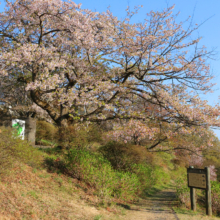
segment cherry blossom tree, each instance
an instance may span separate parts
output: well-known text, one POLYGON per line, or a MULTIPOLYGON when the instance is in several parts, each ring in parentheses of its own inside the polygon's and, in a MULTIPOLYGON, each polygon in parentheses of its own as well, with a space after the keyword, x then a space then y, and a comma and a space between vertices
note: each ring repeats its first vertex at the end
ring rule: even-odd
POLYGON ((136 145, 140 145, 143 140, 146 139, 150 140, 154 140, 155 138, 154 136, 158 133, 158 129, 154 127, 152 128, 151 128, 145 124, 143 122, 131 119, 127 122, 126 122, 121 125, 119 125, 121 124, 116 122, 114 126, 112 131, 108 132, 106 135, 107 140, 112 141, 110 140, 114 140, 120 142, 128 143, 128 142, 132 143, 136 145))
POLYGON ((209 67, 206 60, 211 55, 205 48, 199 46, 200 37, 192 40, 192 33, 200 27, 189 25, 184 29, 188 21, 181 23, 176 22, 177 15, 172 14, 173 7, 168 8, 161 12, 150 12, 142 22, 134 23, 131 18, 138 13, 139 6, 132 12, 127 8, 127 15, 124 20, 120 20, 109 11, 99 13, 83 9, 72 1, 50 0, 7 0, 6 10, 0 14, 0 80, 4 82, 22 83, 30 100, 45 111, 57 125, 62 127, 74 122, 85 121, 98 122, 118 119, 142 121, 145 125, 147 130, 152 131, 152 125, 155 125, 155 131, 162 131, 163 126, 166 132, 159 132, 158 139, 148 148, 152 149, 178 132, 189 133, 196 127, 203 129, 212 126, 219 126, 219 106, 212 107, 198 97, 197 92, 208 92, 212 86, 210 82, 211 77, 209 67))
POLYGON ((46 121, 52 122, 52 120, 44 109, 41 108, 37 105, 31 100, 29 92, 26 91, 24 86, 23 83, 16 82, 16 79, 9 80, 8 77, 4 77, 4 78, 0 83, 0 98, 1 108, 3 108, 10 113, 10 111, 17 115, 17 117, 28 116, 36 117, 39 119, 48 120, 46 121))

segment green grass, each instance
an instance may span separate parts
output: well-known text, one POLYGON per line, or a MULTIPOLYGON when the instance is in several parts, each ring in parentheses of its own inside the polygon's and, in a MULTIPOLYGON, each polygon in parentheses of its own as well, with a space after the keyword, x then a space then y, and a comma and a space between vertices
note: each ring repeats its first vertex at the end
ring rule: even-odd
POLYGON ((26 194, 32 196, 33 198, 38 199, 38 196, 36 192, 34 191, 30 191, 26 194))
POLYGON ((50 175, 46 173, 47 174, 39 174, 38 176, 41 178, 49 178, 50 176, 50 175))
POLYGON ((94 220, 102 220, 102 215, 98 215, 94 217, 94 220))
POLYGON ((38 168, 42 166, 42 162, 43 158, 42 153, 40 152, 36 149, 27 141, 26 140, 22 140, 14 134, 14 129, 10 128, 0 127, 1 132, 0 135, 0 153, 1 151, 0 158, 0 178, 3 174, 7 175, 12 169, 15 165, 17 163, 24 163, 34 168, 38 168))
POLYGON ((173 210, 178 214, 184 214, 191 215, 195 215, 199 214, 198 211, 194 211, 186 208, 181 207, 183 208, 179 207, 173 207, 173 210))

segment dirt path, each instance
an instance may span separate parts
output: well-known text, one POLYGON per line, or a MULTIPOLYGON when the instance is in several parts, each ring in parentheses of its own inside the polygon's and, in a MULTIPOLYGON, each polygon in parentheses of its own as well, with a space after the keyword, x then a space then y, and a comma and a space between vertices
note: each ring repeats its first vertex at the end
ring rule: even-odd
POLYGON ((128 220, 219 220, 220 218, 214 217, 209 217, 204 214, 205 215, 195 214, 185 214, 175 213, 172 207, 176 206, 175 195, 175 190, 171 188, 167 189, 165 189, 146 199, 140 201, 137 205, 133 206, 127 208, 126 214, 121 218, 119 219, 128 220))
POLYGON ((157 193, 153 196, 145 200, 140 201, 136 206, 132 206, 126 213, 126 216, 123 217, 124 220, 153 220, 179 220, 179 219, 176 214, 173 210, 172 207, 175 201, 175 191, 172 189, 165 189, 162 191, 157 193))

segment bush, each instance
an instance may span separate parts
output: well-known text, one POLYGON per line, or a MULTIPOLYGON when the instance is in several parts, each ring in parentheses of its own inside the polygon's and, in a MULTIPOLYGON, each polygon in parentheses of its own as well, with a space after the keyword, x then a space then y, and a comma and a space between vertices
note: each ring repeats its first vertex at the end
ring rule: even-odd
POLYGON ((14 129, 10 128, 0 127, 0 153, 1 151, 0 158, 0 175, 7 173, 13 166, 16 162, 21 162, 25 163, 34 167, 39 167, 42 161, 41 153, 36 149, 28 142, 26 140, 22 140, 17 136, 15 131, 14 133, 14 129))
POLYGON ((149 190, 155 186, 157 177, 155 176, 154 169, 152 166, 145 164, 133 164, 132 167, 132 173, 136 174, 140 183, 141 186, 140 190, 143 192, 147 192, 148 194, 148 190, 149 190))
POLYGON ((59 155, 49 155, 47 156, 46 156, 44 160, 44 164, 48 171, 48 172, 52 172, 63 173, 68 174, 67 169, 66 171, 66 166, 63 160, 60 159, 59 155))
POLYGON ((155 165, 153 170, 152 177, 153 175, 155 179, 155 183, 156 185, 161 187, 162 185, 162 187, 165 186, 170 183, 170 179, 171 179, 170 173, 165 170, 166 169, 162 167, 157 165, 156 167, 155 165))
POLYGON ((178 200, 180 204, 180 205, 184 206, 188 208, 190 207, 190 189, 187 184, 187 177, 185 176, 180 178, 179 178, 175 180, 176 195, 178 200))
POLYGON ((60 145, 64 148, 71 148, 71 146, 77 146, 80 148, 81 148, 85 147, 88 143, 87 137, 87 133, 86 130, 82 128, 77 125, 70 125, 66 127, 59 127, 58 129, 58 133, 57 138, 58 136, 59 145, 60 145))
POLYGON ((71 148, 72 146, 76 146, 79 148, 84 148, 88 146, 89 144, 89 142, 94 142, 94 141, 98 142, 101 141, 101 136, 99 128, 94 124, 87 126, 84 124, 73 124, 75 125, 70 125, 66 127, 62 127, 58 129, 58 133, 57 135, 59 143, 63 148, 71 148))
POLYGON ((113 169, 109 161, 102 156, 97 154, 92 153, 84 149, 70 149, 66 156, 65 161, 66 167, 71 176, 85 182, 96 189, 97 195, 106 201, 112 198, 111 197, 119 198, 125 200, 132 200, 136 198, 139 190, 140 185, 140 181, 138 179, 137 175, 126 172, 121 172, 113 170, 113 169))
POLYGON ((36 128, 36 143, 40 145, 42 145, 49 146, 55 144, 52 142, 57 142, 57 138, 58 130, 54 125, 48 122, 44 121, 37 121, 36 128))
POLYGON ((98 125, 94 123, 89 125, 83 124, 79 124, 69 125, 65 127, 58 127, 52 124, 45 121, 37 121, 36 137, 36 141, 38 145, 53 146, 51 145, 56 146, 60 145, 64 148, 69 148, 72 146, 77 146, 81 148, 88 146, 89 141, 90 142, 100 142, 102 141, 101 136, 101 130, 98 125))
POLYGON ((101 143, 103 141, 102 138, 102 134, 103 130, 102 129, 98 124, 94 123, 93 123, 89 125, 87 129, 88 131, 88 135, 87 137, 89 142, 97 142, 101 143))
POLYGON ((132 169, 133 164, 141 164, 145 163, 148 164, 152 164, 153 158, 153 157, 152 153, 148 152, 147 153, 146 147, 133 145, 125 144, 113 141, 114 142, 109 142, 105 145, 100 148, 99 150, 106 159, 110 162, 114 169, 115 169, 123 171, 127 171, 132 172, 133 168, 132 169))
POLYGON ((169 173, 164 170, 163 167, 154 165, 154 155, 146 150, 146 148, 142 146, 133 145, 125 144, 117 142, 110 142, 100 148, 99 150, 102 154, 111 164, 113 168, 119 171, 127 172, 135 174, 141 184, 140 187, 140 191, 145 192, 150 194, 152 189, 156 186, 161 185, 163 186, 169 183, 170 179, 169 173))
POLYGON ((212 209, 213 213, 218 214, 216 215, 220 215, 220 183, 216 181, 211 181, 211 193, 212 205, 212 209))
POLYGON ((116 174, 116 178, 114 190, 115 194, 115 197, 127 201, 131 200, 136 199, 138 195, 142 192, 141 188, 141 184, 137 175, 134 174, 129 172, 115 172, 116 174))

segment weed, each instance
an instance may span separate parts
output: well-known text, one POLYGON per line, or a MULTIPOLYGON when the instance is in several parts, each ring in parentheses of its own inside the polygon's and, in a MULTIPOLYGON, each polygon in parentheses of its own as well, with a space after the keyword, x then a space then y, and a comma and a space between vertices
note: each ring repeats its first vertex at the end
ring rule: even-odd
POLYGON ((0 175, 7 174, 5 173, 10 172, 11 168, 14 166, 15 162, 20 162, 25 163, 35 168, 40 167, 40 166, 42 162, 42 156, 40 152, 36 149, 32 147, 30 143, 25 140, 21 140, 20 137, 16 136, 14 130, 11 128, 0 127, 1 132, 0 135, 0 153, 1 151, 0 158, 0 175))
POLYGON ((73 193, 64 186, 62 184, 59 189, 64 192, 68 192, 67 193, 71 194, 73 193))
POLYGON ((46 153, 46 154, 53 155, 61 155, 63 153, 62 149, 58 146, 51 148, 39 148, 39 150, 46 153))
POLYGON ((98 215, 94 217, 94 220, 101 220, 102 219, 102 215, 98 215))
POLYGON ((126 215, 126 210, 125 209, 121 209, 121 215, 126 215))
POLYGON ((26 194, 32 196, 33 198, 38 199, 38 196, 36 192, 34 191, 30 191, 26 194))
POLYGON ((61 178, 57 177, 55 177, 54 180, 60 184, 62 184, 63 180, 61 178))
POLYGON ((70 175, 75 178, 82 180, 88 184, 96 189, 96 194, 104 200, 102 201, 108 201, 112 196, 118 198, 125 200, 131 200, 136 197, 139 190, 140 184, 136 174, 134 174, 127 172, 123 172, 115 171, 112 167, 108 160, 107 160, 102 156, 98 154, 92 153, 86 150, 71 149, 68 153, 65 158, 66 167, 70 175))
POLYGON ((38 142, 42 145, 47 146, 57 146, 58 144, 54 142, 42 139, 38 142))
POLYGON ((72 178, 69 178, 68 176, 68 183, 72 184, 70 183, 72 183, 72 178))
POLYGON ((187 181, 186 176, 184 176, 181 178, 176 179, 175 184, 176 190, 176 194, 178 201, 179 199, 179 204, 185 206, 185 207, 189 207, 190 205, 190 198, 189 187, 187 185, 187 181))
POLYGON ((197 215, 198 213, 198 212, 185 208, 173 207, 173 211, 174 209, 175 213, 180 214, 197 215))
POLYGON ((45 121, 39 121, 38 119, 36 126, 36 143, 42 145, 52 145, 56 144, 53 142, 56 140, 58 129, 52 124, 45 121))
POLYGON ((213 213, 214 213, 219 216, 220 216, 220 183, 216 181, 211 181, 211 193, 212 205, 212 209, 213 213))
POLYGON ((36 173, 37 171, 36 167, 35 169, 34 167, 32 170, 33 173, 36 173))
POLYGON ((109 142, 100 148, 99 150, 104 157, 110 162, 114 169, 116 169, 122 171, 127 171, 131 172, 132 170, 132 165, 135 164, 139 164, 144 162, 149 164, 152 163, 153 157, 152 153, 147 152, 146 148, 142 146, 131 145, 122 143, 120 143, 113 141, 115 142, 109 142))
POLYGON ((40 178, 49 178, 51 176, 48 174, 42 174, 38 175, 40 178))

